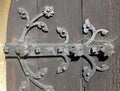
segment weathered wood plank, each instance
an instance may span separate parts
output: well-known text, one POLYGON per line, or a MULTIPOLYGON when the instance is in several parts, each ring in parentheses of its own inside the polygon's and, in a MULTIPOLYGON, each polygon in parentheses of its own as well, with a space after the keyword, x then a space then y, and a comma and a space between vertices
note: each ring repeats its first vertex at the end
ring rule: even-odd
MULTIPOLYGON (((31 17, 35 16, 37 13, 37 0, 12 0, 10 10, 8 19, 7 34, 7 43, 14 43, 18 42, 19 39, 25 26, 26 22, 26 20, 22 20, 19 14, 18 13, 18 7, 20 7, 26 9, 29 13, 31 17)), ((26 79, 23 72, 21 67, 18 61, 19 60, 12 58, 14 59, 6 59, 7 63, 7 91, 19 91, 19 87, 21 86, 21 82, 25 80, 26 79)), ((37 42, 36 39, 37 41, 36 34, 38 32, 34 31, 30 31, 28 35, 25 40, 30 43, 37 42)))
MULTIPOLYGON (((101 38, 101 36, 97 37, 96 40, 102 40, 104 39, 110 41, 115 47, 115 55, 106 60, 106 65, 107 63, 110 67, 110 69, 108 71, 104 72, 95 72, 97 73, 93 76, 88 84, 86 84, 86 90, 84 91, 119 91, 120 89, 120 58, 119 54, 120 56, 119 50, 120 52, 120 31, 119 33, 120 25, 120 0, 88 0, 83 0, 83 13, 84 19, 89 18, 91 22, 96 28, 96 29, 101 28, 108 29, 109 31, 109 32, 108 36, 101 38)), ((100 64, 102 63, 101 61, 100 64)), ((84 64, 85 66, 85 63, 84 64)))
MULTIPOLYGON (((48 33, 44 33, 40 31, 39 30, 37 34, 38 43, 60 43, 64 41, 63 39, 59 38, 59 36, 56 32, 56 27, 61 27, 65 28, 68 32, 70 36, 70 40, 69 43, 82 43, 82 41, 80 41, 82 38, 82 22, 81 5, 81 0, 38 0, 38 14, 46 5, 53 6, 55 11, 55 15, 52 18, 48 19, 42 18, 41 20, 48 24, 48 28, 49 26, 49 31, 48 33)), ((46 81, 47 82, 51 84, 55 87, 55 91, 82 91, 82 59, 80 59, 76 61, 73 58, 71 65, 70 63, 70 68, 65 72, 61 74, 60 75, 56 74, 56 70, 59 65, 63 60, 62 58, 48 58, 42 59, 40 58, 39 60, 42 67, 42 64, 47 67, 49 67, 49 70, 48 75, 46 81)))

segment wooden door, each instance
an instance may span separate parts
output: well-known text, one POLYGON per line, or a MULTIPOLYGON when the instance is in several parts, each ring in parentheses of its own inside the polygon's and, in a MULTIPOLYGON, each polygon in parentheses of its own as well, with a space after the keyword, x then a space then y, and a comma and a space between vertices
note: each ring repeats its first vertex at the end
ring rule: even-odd
MULTIPOLYGON (((120 0, 113 1, 113 0, 106 1, 108 0, 28 0, 12 0, 9 14, 7 32, 7 43, 14 44, 22 48, 24 45, 24 50, 26 50, 26 45, 29 45, 29 50, 33 52, 29 58, 29 54, 25 54, 21 55, 20 53, 21 49, 15 49, 15 52, 16 53, 11 52, 13 47, 12 45, 9 53, 5 55, 12 55, 12 57, 6 57, 7 65, 7 91, 66 91, 119 91, 120 86, 119 62, 119 26, 119 22, 120 8, 119 10, 120 0), (113 45, 115 49, 115 55, 111 55, 106 58, 102 56, 97 56, 100 60, 96 62, 97 58, 95 56, 87 52, 94 52, 92 46, 96 46, 101 44, 106 41, 113 45), (101 28, 109 30, 109 34, 105 37, 101 37, 98 33, 98 37, 96 37, 91 45, 85 44, 89 39, 91 35, 89 32, 86 36, 82 31, 86 32, 85 30, 88 23, 91 25, 93 24, 97 29, 101 29, 101 28), (92 69, 93 64, 90 60, 94 58, 97 65, 105 63, 110 66, 109 70, 102 72, 97 72, 97 67, 94 72, 89 79, 89 73, 87 78, 83 78, 87 75, 84 75, 83 68, 88 67, 92 69), (63 50, 68 51, 61 48, 71 47, 75 45, 75 49, 77 46, 78 43, 81 49, 83 47, 83 54, 78 53, 76 58, 74 51, 70 52, 70 57, 66 56, 62 57, 56 54, 56 50, 60 54, 63 50), (67 70, 63 70, 61 64, 66 61, 66 57, 70 62, 69 66, 67 70), (33 77, 27 75, 30 74, 26 72, 27 66, 29 69, 33 77), (51 46, 52 44, 55 48, 55 53, 51 52, 52 49, 51 46), (42 48, 37 48, 33 50, 36 45, 38 45, 42 48), (46 55, 44 55, 44 50, 47 49, 50 53, 46 52, 45 51, 46 55), (69 42, 67 37, 66 31, 68 32, 69 36, 69 42), (27 65, 26 69, 25 70, 23 65, 27 65), (15 54, 19 55, 14 57, 14 53, 15 54), (20 55, 21 60, 18 59, 20 55), (85 58, 83 56, 85 52, 85 58), (23 61, 26 64, 22 64, 23 61), (25 38, 23 37, 25 33, 25 38), (20 46, 18 44, 16 43, 20 43, 20 46), (26 33, 23 31, 27 31, 26 33), (62 33, 59 31, 63 31, 62 33), (68 41, 68 43, 65 42, 68 41), (43 50, 43 54, 42 53, 43 50)), ((106 33, 106 31, 102 33, 106 33)), ((110 49, 113 51, 114 49, 110 49)))
MULTIPOLYGON (((120 22, 120 1, 118 0, 87 0, 83 0, 83 18, 84 20, 87 16, 89 18, 97 29, 102 27, 108 30, 109 30, 109 34, 105 37, 104 38, 108 41, 109 41, 113 44, 115 48, 115 52, 114 56, 109 57, 106 61, 106 64, 109 65, 110 68, 105 72, 102 73, 96 72, 96 74, 92 77, 90 82, 85 86, 86 90, 87 91, 119 91, 120 87, 120 59, 119 61, 120 56, 119 51, 118 53, 120 46, 119 47, 120 39, 120 34, 119 30, 120 22)), ((97 37, 96 40, 98 40, 102 37, 97 37)))

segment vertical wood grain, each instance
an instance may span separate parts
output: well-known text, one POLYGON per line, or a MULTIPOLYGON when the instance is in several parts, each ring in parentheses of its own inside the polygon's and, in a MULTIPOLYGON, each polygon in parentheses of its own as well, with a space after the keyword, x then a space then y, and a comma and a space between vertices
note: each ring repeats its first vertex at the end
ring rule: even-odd
MULTIPOLYGON (((85 91, 120 91, 120 52, 119 54, 120 50, 120 0, 83 0, 83 17, 84 19, 89 18, 90 22, 97 28, 95 29, 103 28, 109 30, 109 34, 105 37, 101 37, 98 33, 96 40, 106 40, 111 42, 115 47, 115 55, 110 57, 110 58, 106 60, 106 64, 110 66, 110 69, 104 72, 96 72, 94 76, 90 79, 90 82, 86 84, 86 88, 85 91)), ((100 62, 96 63, 99 64, 100 62)), ((104 61, 103 63, 105 63, 104 61)))
POLYGON ((6 67, 5 56, 3 50, 4 45, 6 41, 6 32, 7 24, 7 20, 9 9, 10 4, 11 0, 0 0, 0 91, 6 91, 6 67))
MULTIPOLYGON (((37 0, 11 0, 11 4, 8 18, 7 35, 7 40, 6 38, 7 43, 17 43, 21 35, 26 23, 26 20, 21 19, 21 18, 18 12, 18 7, 21 7, 27 10, 30 16, 30 18, 35 17, 33 16, 37 15, 37 0)), ((23 71, 18 61, 18 59, 12 58, 6 58, 7 68, 7 91, 19 91, 20 85, 21 87, 21 82, 26 80, 25 76, 24 75, 23 71)), ((35 43, 37 39, 36 36, 36 32, 37 34, 36 28, 33 28, 32 31, 29 32, 25 39, 25 41, 29 43, 33 43, 33 42, 35 43)), ((31 87, 27 90, 29 91, 29 89, 36 91, 33 87, 32 89, 33 86, 29 86, 31 87)), ((32 62, 29 60, 27 60, 28 64, 30 64, 30 62, 33 66, 32 62)), ((34 69, 36 66, 37 65, 34 65, 34 69)), ((32 59, 30 59, 33 61, 36 61, 32 59)))
MULTIPOLYGON (((82 41, 80 41, 82 38, 82 21, 81 4, 81 0, 38 0, 38 13, 47 5, 53 6, 55 11, 55 15, 51 18, 47 19, 45 18, 39 19, 43 21, 48 25, 49 31, 48 33, 44 33, 40 31, 38 31, 37 36, 38 43, 62 43, 64 40, 60 38, 58 34, 56 33, 56 29, 58 26, 61 27, 65 28, 68 32, 70 36, 70 40, 68 44, 71 43, 82 43, 82 41)), ((41 66, 44 65, 49 68, 49 71, 47 75, 46 80, 48 83, 53 85, 55 89, 55 91, 81 91, 82 87, 82 61, 81 57, 79 60, 72 59, 70 65, 69 69, 63 73, 59 74, 56 74, 56 72, 57 68, 62 61, 64 61, 64 59, 60 58, 45 58, 43 59, 39 58, 39 60, 41 64, 41 66)))
MULTIPOLYGON (((70 35, 70 42, 68 43, 80 43, 81 38, 85 38, 89 36, 86 36, 82 35, 82 20, 84 20, 89 17, 91 23, 97 28, 95 29, 102 28, 109 30, 109 34, 105 37, 98 36, 95 40, 107 40, 111 42, 115 47, 115 51, 116 51, 115 55, 106 60, 106 64, 110 66, 110 69, 104 72, 96 72, 94 76, 91 78, 89 83, 85 83, 85 90, 83 91, 119 91, 120 87, 120 52, 119 54, 120 46, 120 13, 120 0, 82 0, 82 4, 80 0, 28 0, 12 0, 13 2, 11 5, 11 9, 9 17, 7 36, 7 42, 17 42, 21 34, 23 28, 25 24, 25 21, 21 20, 17 12, 17 7, 20 6, 25 8, 30 12, 31 18, 35 16, 38 13, 47 5, 52 5, 55 9, 55 15, 54 17, 50 19, 46 19, 42 18, 42 21, 45 21, 50 29, 49 34, 45 34, 41 31, 37 31, 37 28, 35 28, 35 31, 31 31, 27 37, 26 36, 26 41, 30 43, 30 42, 35 43, 35 42, 39 43, 43 42, 52 43, 56 42, 55 43, 61 42, 57 36, 55 30, 57 26, 63 27, 68 30, 68 31, 70 35), (82 15, 81 11, 82 12, 83 10, 83 15, 82 15)), ((40 66, 42 67, 46 66, 49 67, 49 72, 47 77, 46 83, 51 84, 55 86, 56 91, 81 91, 82 85, 82 80, 78 80, 80 79, 84 79, 81 77, 82 61, 83 60, 76 61, 72 61, 72 63, 69 70, 66 72, 60 75, 56 75, 56 69, 59 64, 64 59, 48 58, 42 58, 36 60, 32 59, 27 63, 32 64, 32 63, 36 64, 40 61, 40 66)), ((5 65, 3 51, 2 51, 4 42, 6 37, 5 34, 7 18, 9 0, 1 0, 0 3, 1 7, 5 7, 4 8, 0 8, 0 20, 0 25, 2 26, 0 36, 0 43, 2 44, 0 49, 2 52, 0 52, 1 54, 0 59, 3 60, 0 65, 0 74, 2 71, 2 75, 0 75, 0 91, 2 91, 6 90, 5 75, 5 70, 6 72, 5 65)), ((21 81, 25 79, 24 78, 23 73, 19 64, 14 58, 14 60, 8 59, 7 63, 8 73, 7 77, 8 85, 8 91, 15 91, 19 88, 21 81)), ((31 86, 30 89, 36 91, 42 91, 42 90, 35 87, 36 86, 31 86)), ((35 64, 33 68, 35 68, 35 64)))
MULTIPOLYGON (((17 9, 19 6, 25 8, 30 14, 31 18, 32 18, 37 15, 37 13, 41 12, 42 9, 47 5, 51 5, 53 6, 55 10, 55 14, 52 18, 48 19, 42 18, 42 22, 43 20, 48 26, 50 30, 49 33, 50 34, 41 32, 43 31, 38 31, 38 29, 37 28, 33 28, 34 31, 30 31, 26 38, 26 41, 29 43, 39 43, 43 42, 50 43, 57 43, 62 42, 64 41, 59 41, 60 39, 58 34, 56 34, 56 26, 63 27, 69 32, 70 36, 70 42, 68 43, 78 43, 82 42, 80 41, 82 37, 82 25, 81 4, 81 0, 75 0, 77 1, 71 0, 45 0, 29 0, 29 3, 28 0, 12 0, 9 16, 7 34, 7 42, 14 43, 16 43, 18 40, 22 32, 22 30, 25 24, 25 21, 21 19, 17 11, 17 9)), ((56 74, 57 67, 59 66, 59 62, 60 63, 65 59, 55 58, 39 58, 35 59, 29 58, 31 59, 27 59, 27 62, 33 71, 33 69, 37 70, 38 65, 37 63, 38 61, 40 65, 40 68, 44 67, 48 67, 49 69, 48 75, 47 75, 45 80, 42 80, 42 82, 46 84, 50 84, 54 86, 56 90, 57 91, 81 91, 82 87, 82 78, 81 71, 82 65, 80 60, 77 60, 77 61, 73 59, 71 64, 69 70, 60 75, 56 74)), ((17 60, 18 59, 9 59, 8 57, 7 62, 7 85, 8 91, 16 91, 18 90, 21 83, 25 78, 25 77, 19 64, 17 60)), ((35 91, 43 91, 43 90, 38 88, 32 84, 30 84, 30 91, 34 90, 35 91)))

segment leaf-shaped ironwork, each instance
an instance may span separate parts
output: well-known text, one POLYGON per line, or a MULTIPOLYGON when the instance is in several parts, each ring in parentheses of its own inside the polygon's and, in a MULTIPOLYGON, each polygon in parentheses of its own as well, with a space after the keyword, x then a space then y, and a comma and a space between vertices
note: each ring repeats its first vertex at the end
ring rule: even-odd
POLYGON ((30 20, 30 18, 28 12, 23 8, 18 8, 18 13, 19 13, 21 18, 27 20, 27 22, 23 30, 20 38, 18 43, 13 44, 11 43, 6 43, 6 45, 4 51, 6 55, 6 57, 17 57, 25 75, 27 80, 22 82, 19 91, 26 91, 26 88, 27 90, 29 86, 29 82, 33 83, 36 86, 44 90, 45 91, 55 91, 53 87, 54 86, 42 84, 39 80, 41 80, 43 77, 44 79, 46 74, 47 76, 48 68, 42 68, 39 70, 35 72, 32 71, 28 65, 26 60, 27 60, 28 57, 51 57, 62 57, 64 60, 59 66, 57 69, 57 73, 59 74, 64 72, 69 69, 70 63, 72 58, 78 58, 83 57, 90 63, 90 67, 88 66, 83 67, 83 75, 85 80, 88 81, 89 81, 96 71, 104 71, 108 69, 109 67, 105 64, 101 65, 101 67, 97 66, 96 64, 93 56, 98 56, 102 54, 108 57, 114 54, 114 48, 112 44, 107 42, 103 44, 99 45, 91 45, 91 44, 94 40, 97 34, 100 33, 105 36, 108 32, 108 30, 104 29, 100 29, 96 30, 94 26, 90 23, 89 19, 87 19, 86 18, 85 23, 83 26, 83 31, 86 35, 90 30, 92 33, 92 34, 91 38, 84 43, 83 44, 77 43, 68 44, 69 40, 69 35, 66 29, 62 27, 57 27, 56 30, 60 37, 65 39, 66 40, 62 43, 60 43, 54 44, 56 43, 34 44, 26 44, 25 41, 25 37, 32 28, 37 27, 43 31, 44 32, 48 32, 48 27, 45 22, 41 21, 37 21, 42 17, 48 18, 53 17, 53 16, 55 12, 52 6, 45 6, 45 7, 42 11, 42 12, 37 15, 30 20))
POLYGON ((26 25, 23 30, 22 34, 19 40, 19 42, 24 42, 25 38, 25 37, 31 28, 35 27, 36 26, 40 29, 44 31, 44 32, 48 32, 48 28, 46 24, 45 23, 41 21, 37 21, 39 18, 44 17, 49 18, 53 16, 54 14, 54 10, 52 6, 45 6, 45 9, 40 13, 36 16, 34 17, 30 20, 29 15, 26 9, 22 8, 20 8, 19 6, 18 11, 22 19, 26 19, 27 21, 26 25))

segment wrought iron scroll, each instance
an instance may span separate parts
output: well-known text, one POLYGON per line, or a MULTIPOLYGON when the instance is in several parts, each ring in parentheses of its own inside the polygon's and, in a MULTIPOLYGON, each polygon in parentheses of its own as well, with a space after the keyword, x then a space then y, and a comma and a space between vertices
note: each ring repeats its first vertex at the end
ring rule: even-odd
POLYGON ((108 43, 107 42, 99 45, 93 45, 91 44, 94 40, 97 34, 100 33, 105 36, 108 32, 108 30, 104 29, 100 29, 96 30, 94 26, 90 23, 89 19, 87 19, 86 18, 85 23, 83 26, 83 31, 86 35, 90 30, 92 33, 92 35, 90 39, 88 39, 88 41, 82 44, 78 43, 79 44, 73 43, 75 44, 68 44, 69 40, 69 35, 66 29, 61 27, 57 27, 56 30, 60 37, 65 39, 66 40, 62 43, 54 44, 32 44, 28 44, 25 42, 25 38, 28 33, 32 28, 37 27, 44 32, 47 33, 49 32, 49 29, 45 22, 38 20, 42 17, 49 18, 53 17, 53 16, 55 12, 52 6, 45 6, 41 13, 34 17, 30 20, 30 17, 28 11, 23 8, 18 8, 18 13, 19 13, 21 18, 27 20, 27 22, 23 30, 20 38, 18 43, 6 43, 4 51, 6 55, 7 58, 11 57, 15 58, 14 57, 18 58, 19 62, 20 63, 27 80, 22 82, 20 87, 19 90, 20 91, 26 91, 26 90, 29 86, 29 82, 33 83, 36 86, 44 90, 45 91, 55 91, 52 85, 46 85, 42 83, 39 81, 47 75, 48 68, 43 68, 41 69, 37 72, 33 72, 28 65, 26 61, 28 57, 43 57, 41 56, 48 57, 62 57, 64 60, 65 61, 61 63, 58 68, 57 71, 58 74, 65 72, 69 68, 71 60, 70 62, 70 58, 73 57, 83 57, 89 61, 91 67, 87 66, 83 68, 83 76, 85 80, 85 81, 89 81, 89 79, 93 76, 96 71, 104 71, 108 69, 109 67, 105 64, 104 64, 100 67, 96 65, 95 61, 93 56, 97 56, 102 55, 108 57, 114 54, 114 47, 112 44, 108 43))

